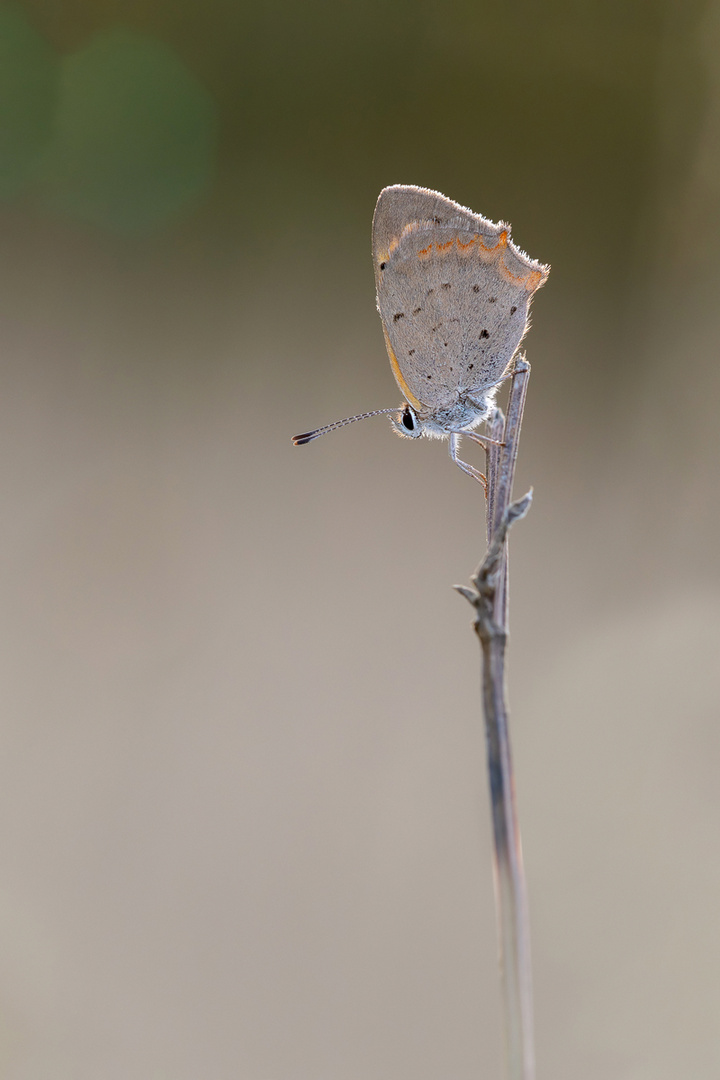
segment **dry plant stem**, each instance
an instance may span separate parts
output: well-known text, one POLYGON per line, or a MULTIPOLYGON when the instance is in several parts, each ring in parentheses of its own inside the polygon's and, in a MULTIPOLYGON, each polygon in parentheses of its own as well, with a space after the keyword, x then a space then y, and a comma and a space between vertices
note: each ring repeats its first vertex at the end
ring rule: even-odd
POLYGON ((487 542, 490 543, 494 528, 496 495, 498 488, 498 471, 501 451, 506 448, 499 445, 503 440, 505 424, 505 418, 501 410, 496 407, 488 420, 488 435, 494 441, 489 446, 486 454, 487 490, 486 516, 487 528, 487 542))
MULTIPOLYGON (((507 415, 502 433, 498 438, 505 444, 498 452, 493 495, 493 516, 487 515, 487 539, 489 545, 510 502, 517 458, 520 432, 526 398, 530 367, 523 355, 516 360, 513 376, 507 415)), ((506 544, 503 572, 500 579, 495 606, 495 621, 508 632, 507 592, 508 576, 507 544, 506 544)))
POLYGON ((531 502, 531 492, 514 504, 510 503, 529 369, 524 358, 516 364, 506 420, 498 409, 491 419, 489 434, 492 439, 502 438, 503 447, 490 447, 488 454, 488 553, 472 577, 473 589, 458 587, 475 608, 475 629, 480 639, 483 658, 483 695, 494 842, 494 873, 501 970, 504 998, 509 1079, 514 1080, 535 1080, 531 967, 527 897, 515 797, 505 689, 505 655, 508 629, 507 614, 507 533, 511 523, 526 514, 531 502))

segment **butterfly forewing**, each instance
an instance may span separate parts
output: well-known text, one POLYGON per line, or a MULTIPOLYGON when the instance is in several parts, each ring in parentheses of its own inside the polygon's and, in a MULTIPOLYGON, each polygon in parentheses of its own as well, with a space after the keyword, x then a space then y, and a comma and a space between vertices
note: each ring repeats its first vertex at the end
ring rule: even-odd
POLYGON ((533 292, 546 280, 547 268, 524 255, 510 240, 508 226, 491 222, 436 193, 417 188, 401 186, 384 189, 378 201, 373 224, 373 250, 378 302, 394 373, 402 392, 426 413, 455 402, 462 393, 479 394, 502 379, 527 328, 528 310, 533 292))

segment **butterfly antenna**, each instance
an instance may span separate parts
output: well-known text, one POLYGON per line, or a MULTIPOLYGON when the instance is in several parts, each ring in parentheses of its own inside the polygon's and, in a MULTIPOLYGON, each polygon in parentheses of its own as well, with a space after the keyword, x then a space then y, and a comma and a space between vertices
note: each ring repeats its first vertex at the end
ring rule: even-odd
POLYGON ((399 412, 398 408, 394 407, 367 412, 346 418, 326 425, 311 431, 293 436, 292 441, 294 445, 298 446, 306 444, 319 437, 354 422, 378 415, 399 412))

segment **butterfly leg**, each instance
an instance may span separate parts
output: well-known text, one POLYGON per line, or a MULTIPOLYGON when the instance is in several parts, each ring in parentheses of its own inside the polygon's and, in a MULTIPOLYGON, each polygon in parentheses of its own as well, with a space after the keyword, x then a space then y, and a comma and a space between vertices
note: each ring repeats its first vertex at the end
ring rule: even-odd
POLYGON ((476 433, 471 431, 466 431, 462 434, 481 445, 486 449, 487 449, 491 446, 505 447, 505 443, 476 433))
POLYGON ((458 455, 461 437, 459 433, 452 432, 449 437, 449 454, 452 461, 468 475, 482 484, 487 493, 487 481, 485 475, 480 472, 472 466, 460 459, 458 455))

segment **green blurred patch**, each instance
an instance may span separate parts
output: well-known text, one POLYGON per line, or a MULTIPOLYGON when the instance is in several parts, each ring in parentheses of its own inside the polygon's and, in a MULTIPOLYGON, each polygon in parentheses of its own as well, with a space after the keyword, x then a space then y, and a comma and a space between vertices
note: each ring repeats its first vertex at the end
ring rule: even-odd
POLYGON ((151 38, 117 28, 96 37, 89 45, 62 60, 58 108, 54 136, 38 170, 43 200, 52 209, 119 232, 144 232, 178 213, 202 192, 214 173, 218 130, 216 104, 208 91, 193 76, 168 46, 151 38))
POLYGON ((27 22, 23 13, 12 5, 0 5, 0 198, 11 198, 19 193, 28 180, 39 156, 51 137, 59 74, 59 63, 51 47, 27 22))

